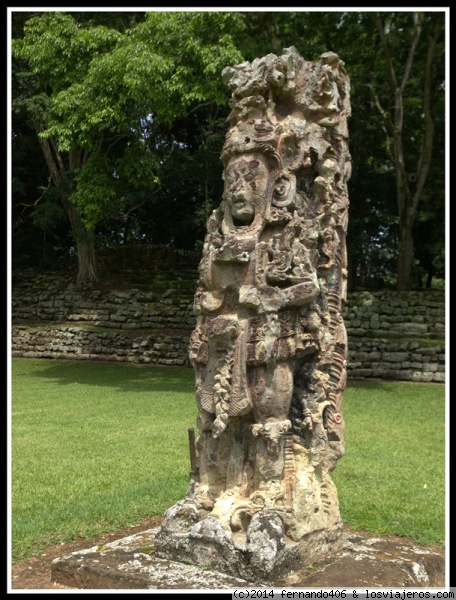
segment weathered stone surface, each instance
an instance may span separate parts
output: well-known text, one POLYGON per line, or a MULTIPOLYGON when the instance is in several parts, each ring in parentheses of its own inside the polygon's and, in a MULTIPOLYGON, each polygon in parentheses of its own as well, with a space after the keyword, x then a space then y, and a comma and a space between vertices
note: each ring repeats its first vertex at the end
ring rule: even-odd
POLYGON ((351 173, 347 125, 350 112, 349 81, 342 61, 332 51, 322 55, 318 63, 306 62, 293 47, 284 50, 280 57, 273 54, 223 70, 224 82, 232 89, 230 123, 222 153, 225 187, 222 202, 208 220, 194 305, 197 321, 190 342, 190 360, 195 370, 198 417, 197 457, 186 499, 167 512, 156 542, 156 555, 217 568, 253 581, 276 577, 296 567, 305 555, 317 560, 337 551, 341 527, 337 491, 329 475, 344 452, 344 423, 340 409, 346 382, 347 339, 343 318, 347 276, 346 237, 348 218, 347 182, 351 173))
MULTIPOLYGON (((420 547, 402 538, 375 537, 346 530, 340 537, 341 543, 337 556, 325 561, 302 561, 292 574, 277 579, 255 582, 254 588, 316 588, 320 589, 413 588, 445 588, 445 562, 444 553, 420 547)), ((252 582, 230 576, 225 572, 199 567, 196 561, 193 565, 157 558, 154 551, 155 538, 158 529, 154 528, 110 543, 102 547, 95 546, 63 556, 54 560, 51 566, 51 577, 54 582, 82 589, 157 589, 244 590, 252 588, 252 582)))

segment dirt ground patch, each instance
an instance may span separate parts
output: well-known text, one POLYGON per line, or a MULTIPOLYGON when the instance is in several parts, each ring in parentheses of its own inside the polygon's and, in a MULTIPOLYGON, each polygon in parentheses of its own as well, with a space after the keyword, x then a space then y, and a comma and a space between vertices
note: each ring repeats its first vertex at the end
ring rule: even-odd
POLYGON ((61 585, 51 580, 51 564, 54 559, 64 555, 97 545, 103 546, 105 544, 130 535, 158 526, 162 522, 163 516, 156 516, 148 519, 139 525, 131 527, 125 527, 114 532, 91 538, 55 545, 48 548, 39 556, 15 563, 11 568, 11 589, 69 589, 67 586, 61 585))
MULTIPOLYGON (((11 565, 11 590, 30 590, 47 589, 51 590, 76 589, 51 581, 51 563, 56 558, 95 546, 100 546, 143 531, 157 527, 162 521, 162 515, 148 519, 139 525, 120 529, 114 532, 91 538, 57 545, 49 547, 39 556, 11 565)), ((381 537, 386 554, 390 544, 392 553, 399 543, 412 546, 419 552, 433 552, 435 562, 439 563, 433 571, 431 588, 445 588, 445 572, 442 566, 445 560, 445 550, 435 545, 422 547, 413 540, 396 536, 381 537), (440 556, 442 561, 435 561, 440 556)), ((293 587, 309 587, 337 587, 336 582, 346 580, 350 575, 346 570, 351 568, 355 569, 359 567, 355 564, 341 563, 341 568, 344 572, 339 575, 336 570, 318 574, 318 569, 310 577, 308 572, 295 575, 293 587)), ((369 533, 357 530, 356 535, 367 540, 373 536, 369 533)), ((355 580, 359 573, 353 573, 353 580, 355 580)), ((388 587, 388 582, 384 585, 388 587)))

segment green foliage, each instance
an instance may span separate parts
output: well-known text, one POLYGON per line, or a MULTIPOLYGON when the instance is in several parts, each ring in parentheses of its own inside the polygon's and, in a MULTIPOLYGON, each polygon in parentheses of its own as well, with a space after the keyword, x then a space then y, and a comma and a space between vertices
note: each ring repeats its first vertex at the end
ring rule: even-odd
POLYGON ((148 71, 135 80, 139 97, 149 95, 154 99, 153 112, 159 120, 168 125, 175 121, 177 117, 183 117, 192 105, 210 100, 223 105, 227 100, 227 91, 221 80, 221 71, 226 65, 241 62, 243 58, 241 53, 232 41, 232 34, 244 26, 241 17, 233 12, 149 12, 144 23, 131 32, 131 43, 135 48, 138 43, 149 49, 149 56, 146 62, 148 71), (151 44, 161 53, 150 52, 151 44))
POLYGON ((76 185, 75 191, 70 195, 69 200, 79 211, 83 217, 84 222, 87 230, 92 230, 100 220, 106 210, 110 208, 112 201, 116 196, 116 192, 115 183, 112 176, 112 171, 111 164, 106 155, 99 152, 93 152, 79 171, 75 172, 74 180, 76 185))
POLYGON ((120 33, 105 27, 97 27, 83 28, 68 12, 47 12, 31 18, 24 26, 24 37, 12 40, 13 57, 20 59, 27 64, 34 91, 33 95, 27 94, 28 110, 36 117, 45 119, 46 136, 58 139, 60 152, 79 146, 86 147, 92 145, 90 107, 93 100, 82 84, 93 60, 99 54, 110 50, 122 38, 120 33))
POLYGON ((220 149, 223 145, 226 129, 227 108, 213 110, 209 107, 204 107, 193 112, 191 117, 177 121, 161 139, 159 148, 160 162, 159 174, 161 183, 153 202, 154 242, 166 244, 171 242, 179 248, 194 249, 197 241, 204 238, 207 218, 212 210, 219 204, 223 193, 222 166, 220 159, 220 149), (173 220, 169 219, 170 211, 173 216, 173 220))
POLYGON ((33 213, 32 218, 33 223, 43 231, 51 231, 60 223, 64 220, 66 216, 62 206, 49 199, 47 201, 37 207, 33 213))
MULTIPOLYGON (((393 104, 389 95, 388 73, 372 12, 334 11, 211 11, 81 12, 12 12, 13 108, 15 129, 20 130, 26 119, 61 155, 65 171, 80 189, 74 199, 86 225, 96 225, 98 237, 108 243, 160 243, 192 248, 203 240, 205 218, 221 197, 221 169, 219 157, 227 126, 229 92, 221 82, 222 68, 294 45, 306 60, 318 60, 321 53, 332 49, 344 60, 351 80, 352 117, 349 121, 349 139, 353 170, 349 183, 350 211, 348 239, 349 277, 395 280, 399 233, 395 163, 391 139, 375 98, 391 116, 393 104), (95 194, 90 191, 92 167, 84 177, 85 164, 91 152, 105 156, 105 165, 94 180, 95 194), (168 215, 177 220, 173 233, 168 215)), ((432 277, 445 277, 445 130, 444 39, 440 40, 433 72, 436 127, 432 166, 415 221, 415 285, 432 286, 432 277)), ((416 173, 423 136, 423 78, 429 35, 439 13, 431 11, 422 13, 423 32, 404 97, 404 153, 407 172, 416 173)), ((389 33, 396 71, 403 74, 412 22, 411 12, 387 11, 380 13, 389 33)), ((26 185, 17 163, 23 161, 14 146, 15 202, 23 202, 26 185)), ((29 199, 30 211, 44 183, 38 176, 34 195, 29 199)))
POLYGON ((68 13, 45 13, 29 20, 24 27, 25 38, 13 40, 14 55, 28 62, 31 73, 38 77, 49 98, 45 136, 59 139, 59 148, 64 151, 77 147, 92 148, 104 130, 125 133, 140 119, 152 113, 159 122, 170 124, 178 117, 182 117, 194 103, 210 100, 226 102, 226 92, 220 78, 220 71, 228 64, 241 61, 242 56, 232 42, 229 30, 242 24, 237 13, 185 12, 152 12, 147 14, 146 19, 123 33, 103 26, 89 26, 79 23, 68 13))
POLYGON ((159 182, 156 138, 159 127, 169 127, 199 103, 226 103, 227 93, 219 74, 226 64, 242 61, 242 56, 231 39, 230 32, 243 24, 237 13, 199 12, 152 12, 130 22, 130 27, 115 21, 115 28, 94 22, 75 13, 47 12, 32 17, 24 23, 23 34, 12 41, 16 83, 13 104, 14 110, 34 122, 40 136, 48 141, 59 156, 55 169, 73 185, 64 201, 71 203, 77 210, 87 231, 116 218, 125 225, 134 210, 150 202, 159 182))

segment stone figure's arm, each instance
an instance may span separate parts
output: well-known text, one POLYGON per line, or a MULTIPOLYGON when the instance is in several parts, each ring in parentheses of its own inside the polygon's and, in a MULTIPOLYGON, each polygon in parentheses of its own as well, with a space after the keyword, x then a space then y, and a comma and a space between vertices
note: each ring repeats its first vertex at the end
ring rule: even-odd
POLYGON ((273 312, 284 309, 288 307, 299 307, 311 304, 318 295, 320 290, 316 277, 307 281, 301 282, 286 288, 281 288, 277 286, 263 285, 257 286, 245 285, 240 288, 239 295, 239 303, 260 313, 269 312, 273 312))
POLYGON ((259 313, 273 312, 290 307, 299 307, 311 304, 320 292, 320 288, 316 272, 312 267, 307 268, 304 262, 297 269, 292 257, 296 255, 292 251, 271 253, 271 245, 260 242, 256 249, 256 283, 247 283, 239 288, 239 303, 244 306, 259 313))

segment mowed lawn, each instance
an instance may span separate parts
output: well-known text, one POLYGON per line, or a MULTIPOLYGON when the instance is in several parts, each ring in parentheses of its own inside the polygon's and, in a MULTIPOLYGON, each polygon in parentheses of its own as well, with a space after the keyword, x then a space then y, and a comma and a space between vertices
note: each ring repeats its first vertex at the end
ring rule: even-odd
MULTIPOLYGON (((9 463, 11 544, 13 562, 40 554, 51 544, 88 537, 138 523, 149 516, 158 515, 185 495, 189 479, 188 428, 197 427, 193 369, 119 363, 12 358, 11 377, 9 463)), ((349 382, 344 396, 343 411, 346 424, 346 454, 339 462, 333 475, 339 494, 342 519, 346 525, 378 534, 395 534, 412 537, 422 544, 437 543, 443 547, 445 540, 445 387, 440 385, 385 382, 349 382)))

